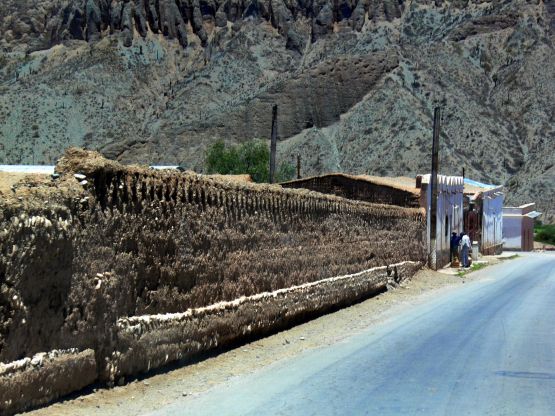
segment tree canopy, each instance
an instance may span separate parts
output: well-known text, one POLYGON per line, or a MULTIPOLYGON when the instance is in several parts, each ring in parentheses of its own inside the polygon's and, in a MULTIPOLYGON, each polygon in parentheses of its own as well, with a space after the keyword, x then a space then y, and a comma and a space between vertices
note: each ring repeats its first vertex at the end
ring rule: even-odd
MULTIPOLYGON (((223 140, 219 140, 207 149, 205 157, 205 166, 207 173, 214 174, 249 174, 253 180, 258 183, 269 182, 269 166, 270 154, 268 146, 263 140, 253 139, 238 145, 226 146, 223 140)), ((276 173, 276 181, 280 182, 292 179, 294 175, 294 167, 288 163, 281 163, 276 173)))

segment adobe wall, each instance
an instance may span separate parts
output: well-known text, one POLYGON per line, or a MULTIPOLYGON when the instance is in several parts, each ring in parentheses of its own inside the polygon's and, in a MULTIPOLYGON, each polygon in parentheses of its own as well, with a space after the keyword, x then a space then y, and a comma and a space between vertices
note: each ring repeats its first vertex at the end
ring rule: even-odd
MULTIPOLYGON (((410 277, 425 260, 425 220, 422 210, 368 204, 302 190, 284 190, 279 187, 210 179, 192 173, 162 172, 122 165, 103 159, 97 154, 72 148, 56 167, 62 176, 47 187, 30 186, 28 200, 0 201, 0 362, 7 363, 52 350, 92 351, 96 368, 92 378, 112 382, 122 376, 148 370, 184 356, 230 342, 251 333, 267 333, 305 316, 322 312, 334 306, 353 302, 383 288, 389 282, 410 277), (158 316, 171 316, 172 325, 160 327, 158 316), (141 323, 137 332, 133 329, 137 318, 141 323), (86 179, 73 177, 76 172, 86 175, 86 179), (178 314, 194 314, 192 319, 178 314), (220 310, 213 305, 228 305, 220 310), (280 290, 290 291, 285 297, 280 290)), ((39 403, 69 392, 66 387, 17 404, 19 389, 3 393, 0 413, 39 403)), ((64 385, 72 385, 74 376, 69 370, 64 385)), ((0 386, 10 384, 0 370, 0 386)), ((74 389, 83 387, 76 377, 74 389)))
POLYGON ((73 350, 55 350, 48 353, 39 353, 30 358, 29 357, 4 365, 0 365, 0 415, 11 414, 24 409, 45 404, 62 396, 83 388, 97 380, 97 366, 94 351, 90 349, 83 351, 73 350))
POLYGON ((340 175, 332 175, 296 180, 282 184, 283 187, 297 189, 307 189, 318 192, 339 196, 344 198, 357 200, 374 203, 416 208, 420 207, 419 197, 410 192, 380 184, 375 184, 365 180, 352 178, 340 175))

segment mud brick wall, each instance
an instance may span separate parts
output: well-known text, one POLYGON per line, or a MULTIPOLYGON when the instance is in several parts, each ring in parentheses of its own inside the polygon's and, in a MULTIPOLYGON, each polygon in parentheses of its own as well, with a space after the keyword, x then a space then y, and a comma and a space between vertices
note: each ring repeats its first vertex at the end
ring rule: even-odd
MULTIPOLYGON (((126 317, 175 313, 327 279, 406 261, 419 264, 425 260, 424 235, 424 215, 421 210, 369 204, 308 191, 206 178, 196 174, 154 170, 122 165, 104 159, 95 153, 72 148, 56 166, 61 176, 50 189, 35 189, 32 200, 19 204, 0 202, 0 362, 9 362, 56 349, 94 350, 98 378, 105 380, 130 371, 114 371, 118 366, 118 354, 125 356, 129 343, 117 323, 126 317)), ((322 310, 335 302, 349 303, 369 290, 328 297, 311 310, 322 310)), ((221 335, 213 334, 220 344, 243 334, 242 326, 227 322, 221 335)), ((199 345, 199 351, 215 345, 190 338, 188 343, 199 345)), ((259 326, 265 330, 281 325, 278 315, 271 319, 274 324, 259 326)), ((243 318, 248 317, 256 328, 258 315, 241 313, 243 318)), ((301 296, 295 301, 301 309, 308 298, 301 296)), ((140 365, 126 364, 126 368, 145 369, 140 365)))
POLYGON ((109 370, 110 377, 116 379, 121 376, 140 372, 163 365, 168 362, 189 357, 197 352, 205 350, 215 346, 232 342, 246 335, 259 335, 285 327, 300 320, 326 312, 332 307, 348 305, 371 294, 385 290, 387 285, 398 283, 410 277, 421 267, 420 263, 408 261, 396 265, 379 267, 349 275, 330 278, 315 282, 241 298, 230 302, 221 302, 205 308, 191 309, 183 313, 149 315, 118 319, 117 327, 119 343, 119 350, 113 353, 109 370))
POLYGON ((93 350, 89 349, 81 352, 75 350, 59 351, 55 350, 48 353, 39 353, 30 358, 21 359, 6 365, 0 364, 0 415, 10 414, 29 407, 41 405, 87 386, 96 380, 97 374, 95 355, 93 350))
POLYGON ((330 194, 346 198, 374 203, 416 208, 420 207, 419 195, 407 191, 382 184, 373 183, 370 181, 343 174, 330 174, 321 176, 291 181, 282 184, 284 188, 306 189, 326 194, 330 194))

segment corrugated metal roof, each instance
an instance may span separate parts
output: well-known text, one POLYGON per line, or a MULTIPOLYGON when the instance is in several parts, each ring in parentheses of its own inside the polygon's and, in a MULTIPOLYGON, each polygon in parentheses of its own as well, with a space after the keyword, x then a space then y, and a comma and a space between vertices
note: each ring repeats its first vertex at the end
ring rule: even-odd
POLYGON ((542 213, 537 211, 532 211, 524 215, 526 216, 533 219, 538 217, 542 215, 542 213))
POLYGON ((485 184, 466 178, 464 180, 464 194, 470 194, 475 195, 480 194, 485 192, 496 191, 502 191, 502 185, 495 185, 485 184))
POLYGON ((55 166, 43 165, 0 165, 0 172, 21 173, 28 173, 49 174, 53 174, 55 166))
POLYGON ((465 186, 466 184, 480 188, 488 189, 489 188, 495 188, 499 186, 500 185, 496 185, 486 184, 476 181, 472 180, 468 178, 465 178, 464 180, 465 186))

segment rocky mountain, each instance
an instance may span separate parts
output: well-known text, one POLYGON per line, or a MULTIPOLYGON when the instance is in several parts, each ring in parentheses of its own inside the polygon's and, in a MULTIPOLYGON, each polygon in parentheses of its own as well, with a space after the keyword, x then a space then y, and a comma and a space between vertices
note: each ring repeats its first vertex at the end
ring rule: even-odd
POLYGON ((412 175, 430 170, 432 107, 442 105, 441 172, 460 175, 463 167, 472 179, 507 185, 508 204, 537 201, 549 221, 555 219, 555 1, 548 0, 359 0, 4 0, 0 5, 0 163, 54 163, 66 146, 75 145, 96 149, 123 162, 178 164, 202 171, 204 149, 220 137, 231 143, 270 136, 272 104, 279 104, 279 159, 291 161, 301 153, 303 175, 335 171, 384 175, 412 175))

